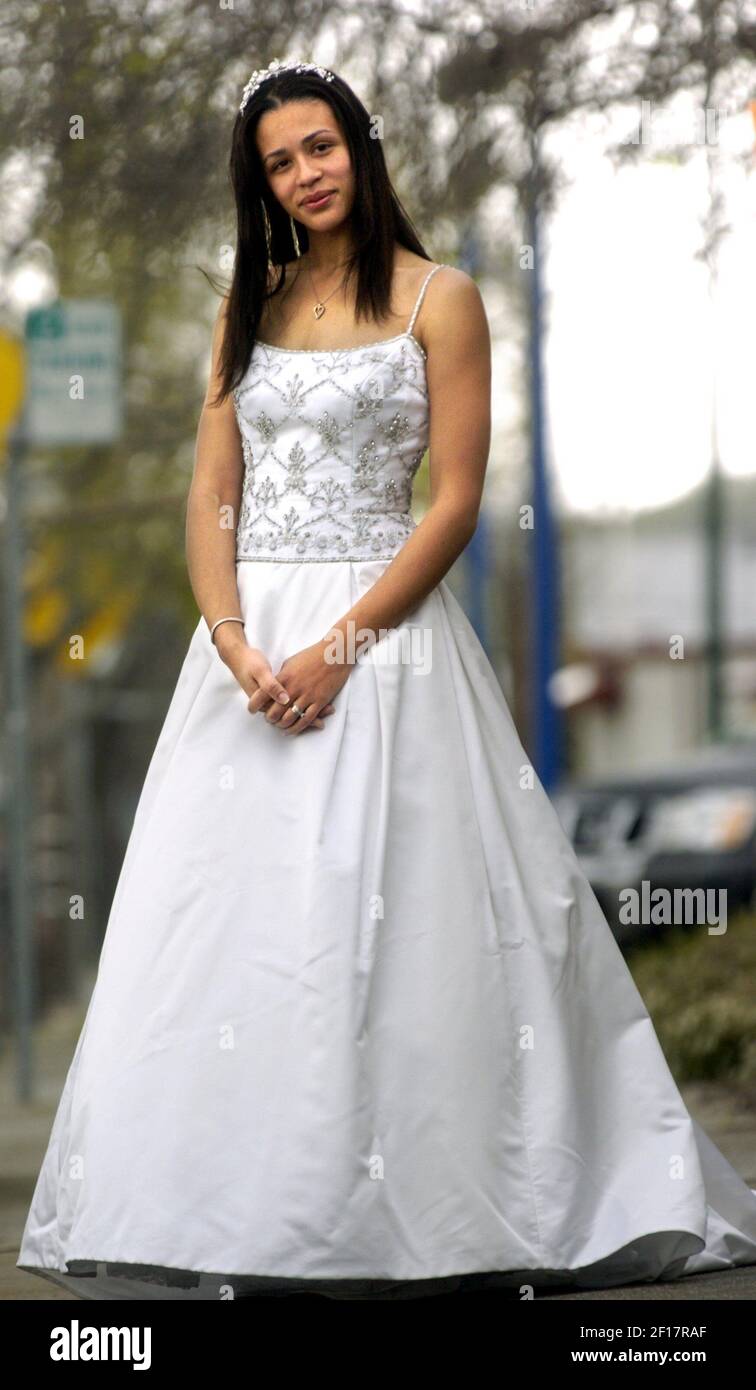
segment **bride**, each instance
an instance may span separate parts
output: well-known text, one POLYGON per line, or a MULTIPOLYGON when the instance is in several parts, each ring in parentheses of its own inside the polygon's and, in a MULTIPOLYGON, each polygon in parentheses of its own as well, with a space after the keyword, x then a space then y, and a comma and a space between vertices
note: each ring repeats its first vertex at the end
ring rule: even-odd
POLYGON ((343 79, 320 66, 288 60, 252 74, 232 135, 231 170, 239 223, 233 283, 218 312, 187 512, 187 568, 200 612, 142 791, 105 934, 95 984, 27 1217, 17 1265, 88 1298, 218 1299, 304 1289, 345 1297, 399 1297, 475 1284, 602 1287, 756 1262, 756 1197, 687 1112, 624 959, 520 740, 488 658, 444 577, 475 531, 490 441, 491 342, 480 292, 467 274, 429 259, 394 191, 368 112, 343 79), (430 449, 431 504, 419 524, 411 515, 413 478, 430 449))

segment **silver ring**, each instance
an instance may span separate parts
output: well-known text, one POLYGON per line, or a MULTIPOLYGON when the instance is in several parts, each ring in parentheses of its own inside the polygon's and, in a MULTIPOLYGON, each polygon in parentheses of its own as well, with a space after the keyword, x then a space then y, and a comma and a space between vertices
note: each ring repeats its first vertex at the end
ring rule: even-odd
POLYGON ((295 714, 300 718, 304 717, 306 712, 299 709, 298 705, 294 702, 291 707, 295 714))

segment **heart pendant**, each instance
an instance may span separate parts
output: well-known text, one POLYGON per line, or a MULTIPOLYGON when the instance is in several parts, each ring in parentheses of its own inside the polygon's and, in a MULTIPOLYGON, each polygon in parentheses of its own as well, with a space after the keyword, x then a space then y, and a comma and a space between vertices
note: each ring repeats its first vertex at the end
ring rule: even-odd
POLYGON ((318 319, 323 315, 325 311, 325 307, 322 303, 318 303, 314 308, 314 316, 318 319))

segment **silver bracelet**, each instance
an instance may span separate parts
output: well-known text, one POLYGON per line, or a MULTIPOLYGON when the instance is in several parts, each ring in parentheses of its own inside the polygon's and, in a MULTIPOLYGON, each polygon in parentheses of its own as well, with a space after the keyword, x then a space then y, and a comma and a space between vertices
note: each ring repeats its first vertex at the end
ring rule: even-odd
POLYGON ((244 625, 244 619, 236 616, 232 616, 228 617, 224 617, 216 621, 210 630, 210 640, 214 643, 214 634, 217 628, 223 623, 231 621, 238 622, 244 625))

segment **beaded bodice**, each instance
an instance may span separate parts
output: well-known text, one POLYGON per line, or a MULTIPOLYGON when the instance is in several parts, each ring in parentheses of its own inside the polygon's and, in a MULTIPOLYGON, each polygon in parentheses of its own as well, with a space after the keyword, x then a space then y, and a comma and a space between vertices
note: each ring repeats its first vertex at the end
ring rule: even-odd
POLYGON ((429 420, 425 353, 411 332, 429 280, 441 266, 435 266, 424 280, 406 333, 353 348, 322 350, 280 348, 256 341, 247 371, 232 395, 245 458, 242 498, 236 536, 236 560, 349 561, 393 558, 414 528, 411 508, 413 480, 427 447, 429 420))

